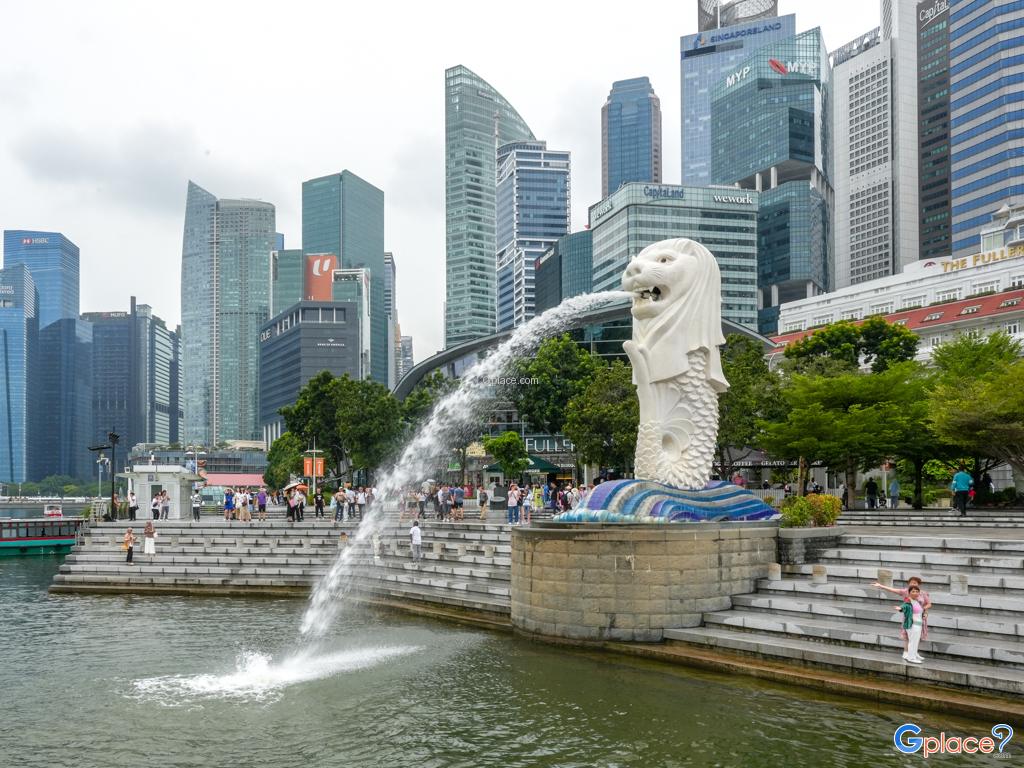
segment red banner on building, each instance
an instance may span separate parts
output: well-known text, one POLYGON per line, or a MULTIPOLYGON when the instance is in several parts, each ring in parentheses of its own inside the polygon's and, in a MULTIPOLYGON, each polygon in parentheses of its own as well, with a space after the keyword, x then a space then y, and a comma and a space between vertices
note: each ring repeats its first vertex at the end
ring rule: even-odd
POLYGON ((307 300, 320 301, 331 301, 333 297, 333 273, 338 267, 338 257, 334 254, 323 253, 319 254, 310 254, 306 257, 303 298, 307 300))

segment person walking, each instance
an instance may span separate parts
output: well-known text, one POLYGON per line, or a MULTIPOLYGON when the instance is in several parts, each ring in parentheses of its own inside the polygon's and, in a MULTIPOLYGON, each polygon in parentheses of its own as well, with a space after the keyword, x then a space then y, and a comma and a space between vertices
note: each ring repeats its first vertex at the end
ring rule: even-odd
POLYGON ((519 525, 519 515, 520 493, 516 483, 511 483, 507 495, 507 502, 508 510, 507 517, 509 525, 519 525))
POLYGON ((865 489, 868 507, 870 509, 876 509, 877 505, 879 490, 878 484, 874 477, 870 477, 865 485, 865 489))
POLYGON ((155 554, 155 541, 157 534, 152 520, 146 522, 143 535, 144 539, 144 554, 149 555, 151 559, 155 554))
POLYGON ((478 488, 478 502, 480 511, 479 518, 482 521, 486 521, 488 510, 489 499, 487 490, 482 487, 478 488))
MULTIPOLYGON (((905 599, 909 596, 911 588, 918 588, 919 599, 923 608, 921 617, 922 623, 921 640, 927 640, 928 632, 927 617, 932 605, 929 593, 924 590, 921 578, 916 576, 912 576, 907 579, 907 587, 901 588, 889 587, 876 581, 871 585, 905 599)), ((905 655, 908 649, 908 632, 904 627, 901 631, 905 655)))
POLYGON ((522 501, 522 522, 528 525, 530 522, 533 503, 533 489, 532 485, 528 485, 523 488, 521 503, 522 501))
POLYGON ((422 558, 422 533, 418 520, 414 520, 409 532, 411 543, 411 556, 414 564, 418 566, 422 558))
POLYGON ((192 516, 194 521, 200 522, 202 498, 198 490, 197 490, 192 493, 191 500, 192 516))
POLYGON ((225 491, 224 502, 224 519, 230 522, 234 514, 235 502, 234 497, 234 493, 231 487, 227 487, 225 491))
POLYGON ((151 501, 151 519, 155 520, 159 518, 160 510, 160 492, 155 492, 151 501))
POLYGON ((362 522, 367 502, 367 495, 365 487, 360 487, 356 493, 356 505, 359 521, 362 522))
POLYGON ((133 559, 133 555, 136 538, 132 528, 128 527, 124 535, 122 548, 126 551, 126 563, 130 564, 134 564, 133 559))
POLYGON ((889 500, 889 506, 892 510, 898 508, 900 498, 901 486, 898 478, 895 476, 889 484, 888 492, 889 500))
POLYGON ((133 490, 130 490, 128 494, 128 509, 129 521, 135 521, 138 509, 138 503, 136 495, 133 490))
POLYGON ((954 494, 954 505, 959 511, 961 516, 966 516, 967 504, 970 491, 974 484, 972 476, 966 470, 965 465, 960 465, 959 469, 955 474, 952 480, 950 487, 954 494))
POLYGON ((324 518, 325 501, 322 488, 317 488, 316 492, 313 497, 315 510, 315 518, 324 518))
POLYGON ((460 486, 455 486, 452 490, 452 493, 453 520, 460 521, 463 519, 463 511, 465 494, 465 490, 460 486))
POLYGON ((169 519, 170 501, 168 492, 166 489, 161 492, 160 509, 160 518, 165 520, 169 519))

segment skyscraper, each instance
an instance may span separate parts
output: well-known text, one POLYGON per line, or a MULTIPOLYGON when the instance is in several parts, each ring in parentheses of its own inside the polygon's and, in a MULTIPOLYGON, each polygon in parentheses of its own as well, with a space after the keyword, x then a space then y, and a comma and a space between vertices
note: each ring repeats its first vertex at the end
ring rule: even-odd
POLYGON ((711 164, 712 131, 711 126, 711 94, 715 85, 733 72, 761 46, 793 36, 795 32, 795 15, 775 16, 775 2, 765 2, 763 8, 747 8, 741 2, 721 19, 717 9, 719 3, 701 1, 703 7, 715 6, 715 20, 712 26, 701 25, 698 33, 684 36, 680 38, 681 78, 681 141, 682 185, 703 186, 712 183, 711 164), (761 12, 773 14, 761 17, 761 12))
POLYGON ((698 27, 700 31, 707 31, 723 27, 731 26, 762 18, 769 18, 777 15, 777 0, 698 0, 698 27))
POLYGON ((29 230, 11 230, 4 232, 4 268, 23 263, 28 267, 39 295, 38 314, 40 330, 56 320, 68 318, 75 319, 79 316, 80 281, 79 248, 61 233, 29 230))
POLYGON ((30 465, 29 445, 32 434, 32 422, 36 416, 37 390, 35 377, 38 370, 36 358, 38 343, 37 291, 29 269, 22 263, 0 268, 0 483, 20 483, 29 479, 30 465))
POLYGON ((995 211, 1024 195, 1024 111, 1021 107, 1024 95, 1020 30, 1024 25, 1024 2, 997 3, 992 0, 950 2, 949 15, 949 43, 952 209, 952 248, 954 256, 965 256, 974 252, 982 229, 988 226, 995 211))
POLYGON ((495 329, 495 208, 496 148, 510 142, 534 140, 533 133, 513 107, 490 84, 462 65, 445 70, 446 253, 445 343, 448 347, 493 333, 495 329))
POLYGON ((601 112, 602 122, 602 198, 606 197, 623 183, 631 181, 660 183, 662 179, 662 132, 660 102, 647 76, 614 82, 601 112))
POLYGON ((946 258, 951 252, 950 163, 949 34, 948 21, 949 0, 925 0, 918 5, 918 36, 917 40, 919 157, 919 259, 946 258))
POLYGON ((129 311, 83 313, 82 318, 93 325, 93 443, 103 442, 111 429, 121 435, 123 445, 129 448, 140 443, 170 444, 178 442, 181 416, 179 367, 180 353, 179 335, 154 314, 150 305, 138 304, 132 296, 129 311))
POLYGON ((272 287, 271 294, 272 298, 269 313, 273 317, 304 298, 304 280, 305 258, 303 250, 299 249, 274 250, 271 257, 271 275, 272 287))
POLYGON ((220 200, 191 181, 188 186, 183 242, 181 315, 182 319, 182 399, 184 403, 183 442, 212 446, 229 439, 258 439, 258 347, 260 326, 268 319, 271 281, 271 255, 275 242, 275 207, 271 204, 254 200, 220 200))
POLYGON ((502 331, 517 327, 534 317, 534 264, 558 239, 570 231, 570 152, 549 150, 544 141, 510 142, 498 148, 496 159, 497 166, 496 204, 497 330, 502 331))
POLYGON ((401 355, 400 375, 399 380, 407 374, 414 367, 413 344, 413 336, 404 335, 400 337, 401 355))
POLYGON ((78 480, 88 480, 94 474, 93 457, 88 450, 94 439, 92 390, 93 384, 92 324, 77 318, 64 318, 51 323, 39 331, 39 371, 37 395, 39 399, 38 417, 32 422, 30 478, 40 480, 51 475, 69 476, 78 480))
POLYGON ((302 215, 303 249, 306 254, 336 254, 342 269, 367 269, 370 276, 370 327, 367 331, 371 349, 370 367, 367 375, 386 386, 388 379, 389 340, 385 302, 384 224, 384 192, 348 170, 305 181, 302 187, 302 215))
POLYGON ((560 237, 547 252, 537 260, 535 267, 535 312, 539 314, 557 305, 567 298, 592 291, 593 265, 593 230, 586 229, 560 237))
POLYGON ((384 300, 388 321, 388 337, 391 342, 388 347, 388 378, 387 385, 389 389, 393 389, 400 377, 400 331, 398 327, 397 296, 397 280, 395 260, 392 252, 385 252, 385 271, 384 300))
MULTIPOLYGON (((712 181, 759 192, 758 223, 758 325, 761 333, 775 333, 780 303, 830 290, 832 191, 831 69, 820 32, 817 28, 762 47, 715 86, 712 95, 712 181)), ((595 235, 595 273, 598 268, 597 239, 595 235)))

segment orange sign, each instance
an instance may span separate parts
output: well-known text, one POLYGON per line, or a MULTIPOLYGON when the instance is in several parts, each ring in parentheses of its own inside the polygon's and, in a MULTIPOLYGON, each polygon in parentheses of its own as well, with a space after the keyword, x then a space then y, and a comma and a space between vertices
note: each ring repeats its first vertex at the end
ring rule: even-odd
POLYGON ((338 257, 334 254, 323 253, 319 254, 310 254, 306 257, 303 298, 307 300, 320 301, 331 301, 333 297, 333 273, 338 267, 338 257))
POLYGON ((312 457, 304 457, 304 467, 303 472, 305 476, 310 477, 314 476, 319 477, 324 477, 324 459, 319 457, 314 460, 312 457))

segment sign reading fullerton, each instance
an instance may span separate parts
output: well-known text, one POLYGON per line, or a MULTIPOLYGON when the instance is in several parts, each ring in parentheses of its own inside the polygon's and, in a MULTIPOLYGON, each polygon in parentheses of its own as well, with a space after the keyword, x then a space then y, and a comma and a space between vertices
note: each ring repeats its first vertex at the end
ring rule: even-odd
POLYGON ((953 272, 972 267, 982 266, 1006 260, 1024 257, 1024 245, 1018 245, 1005 248, 1001 248, 997 250, 973 254, 972 256, 942 261, 941 264, 943 273, 953 272))

